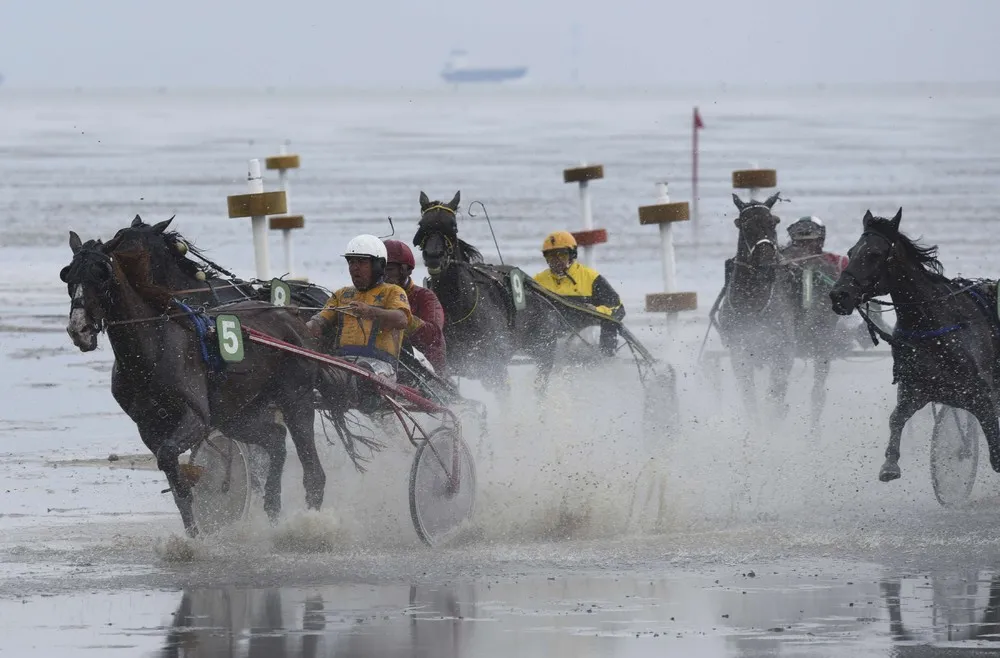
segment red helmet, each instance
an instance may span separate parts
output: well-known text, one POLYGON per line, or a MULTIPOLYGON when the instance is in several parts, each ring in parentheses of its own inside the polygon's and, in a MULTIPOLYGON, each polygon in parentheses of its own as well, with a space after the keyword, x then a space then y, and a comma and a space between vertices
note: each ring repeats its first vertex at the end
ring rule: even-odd
POLYGON ((387 252, 387 262, 407 265, 411 270, 415 269, 415 259, 411 250, 407 244, 398 240, 384 240, 387 252))

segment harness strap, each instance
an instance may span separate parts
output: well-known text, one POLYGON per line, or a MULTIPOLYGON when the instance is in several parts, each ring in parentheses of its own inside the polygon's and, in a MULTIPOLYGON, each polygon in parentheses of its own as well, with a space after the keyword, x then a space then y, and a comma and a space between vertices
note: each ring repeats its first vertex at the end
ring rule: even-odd
POLYGON ((874 346, 879 344, 878 338, 881 337, 885 342, 891 346, 896 346, 899 342, 893 336, 884 331, 881 327, 870 318, 869 314, 861 310, 860 306, 855 309, 865 322, 874 346))
POLYGON ((219 356, 209 349, 207 340, 207 336, 211 329, 211 325, 210 321, 202 311, 197 311, 193 309, 181 302, 174 300, 174 303, 178 306, 190 317, 195 328, 195 331, 198 338, 201 355, 204 361, 212 370, 221 371, 224 364, 219 356))
POLYGON ((967 327, 967 322, 954 325, 926 331, 913 331, 897 328, 895 331, 896 335, 905 339, 926 339, 939 337, 967 327))
POLYGON ((429 207, 422 211, 421 216, 432 210, 438 209, 446 211, 454 215, 456 214, 456 211, 448 206, 438 204, 429 207))
POLYGON ((1000 318, 989 303, 982 296, 974 287, 969 290, 970 295, 973 297, 977 304, 990 320, 992 332, 995 336, 1000 334, 1000 318))
POLYGON ((476 296, 472 307, 467 314, 460 319, 450 323, 454 326, 459 324, 469 319, 477 309, 480 296, 479 290, 479 286, 474 284, 474 288, 476 293, 476 296))

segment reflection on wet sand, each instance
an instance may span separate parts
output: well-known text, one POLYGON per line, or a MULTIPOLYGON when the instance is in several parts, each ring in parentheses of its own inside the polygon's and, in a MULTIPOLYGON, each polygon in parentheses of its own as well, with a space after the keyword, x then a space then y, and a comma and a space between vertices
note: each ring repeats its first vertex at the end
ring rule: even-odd
POLYGON ((985 655, 1000 656, 1000 647, 989 645, 1000 641, 1000 575, 979 571, 967 571, 944 576, 885 579, 880 584, 880 590, 889 615, 889 632, 898 645, 894 647, 892 655, 899 658, 924 658, 930 656, 962 655, 966 658, 985 655))
POLYGON ((461 656, 463 621, 474 603, 459 603, 458 592, 472 588, 429 588, 414 585, 408 588, 408 600, 403 600, 403 588, 393 587, 387 598, 385 588, 369 588, 368 597, 349 587, 347 601, 367 604, 362 607, 343 607, 345 600, 338 588, 326 589, 326 596, 342 605, 328 611, 324 604, 324 593, 271 588, 256 590, 224 589, 197 589, 185 591, 160 656, 164 658, 204 658, 226 656, 253 658, 315 658, 321 656, 400 656, 423 655, 445 658, 461 656))
POLYGON ((923 657, 961 651, 963 656, 1000 655, 994 643, 1000 640, 1000 575, 973 572, 933 576, 843 579, 773 573, 766 575, 738 575, 722 580, 691 576, 666 580, 620 577, 527 578, 520 581, 445 585, 375 586, 351 585, 316 588, 196 589, 185 591, 160 654, 162 658, 256 657, 294 658, 384 656, 390 658, 418 655, 451 658, 469 656, 593 654, 654 655, 660 646, 698 656, 832 655, 844 651, 856 656, 923 657))
POLYGON ((310 594, 300 601, 294 593, 275 588, 253 590, 235 589, 198 589, 185 591, 164 648, 161 653, 162 658, 203 658, 225 656, 289 658, 293 657, 312 658, 318 656, 322 633, 326 627, 322 595, 310 594), (301 608, 300 624, 285 615, 285 605, 292 610, 301 608))

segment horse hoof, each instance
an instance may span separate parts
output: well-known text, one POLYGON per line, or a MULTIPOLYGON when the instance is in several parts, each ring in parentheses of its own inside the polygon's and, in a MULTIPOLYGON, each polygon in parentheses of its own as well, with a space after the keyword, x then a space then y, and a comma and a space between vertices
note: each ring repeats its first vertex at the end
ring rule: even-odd
POLYGON ((269 521, 272 526, 277 524, 280 516, 280 507, 276 507, 270 506, 265 505, 264 509, 266 514, 269 521))
POLYGON ((893 464, 885 463, 880 470, 879 479, 882 482, 889 482, 901 478, 901 471, 898 464, 893 464))

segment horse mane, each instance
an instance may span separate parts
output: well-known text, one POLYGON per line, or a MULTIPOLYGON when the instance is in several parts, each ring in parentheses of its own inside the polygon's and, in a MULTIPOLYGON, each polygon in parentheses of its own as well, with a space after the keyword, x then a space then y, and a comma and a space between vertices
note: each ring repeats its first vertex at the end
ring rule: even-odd
POLYGON ((215 277, 219 274, 212 269, 201 265, 190 259, 186 254, 182 254, 175 245, 182 244, 186 245, 188 253, 193 254, 207 261, 204 251, 176 231, 165 231, 162 235, 163 242, 170 247, 170 252, 178 266, 189 276, 194 277, 199 271, 203 271, 207 277, 215 277))
POLYGON ((920 265, 924 271, 933 276, 944 278, 944 268, 938 257, 938 245, 932 245, 925 246, 901 233, 900 232, 896 244, 901 246, 906 254, 920 265))
POLYGON ((125 278, 141 298, 163 311, 169 308, 173 301, 173 292, 164 284, 158 283, 155 277, 156 273, 167 273, 171 268, 179 269, 183 275, 193 280, 200 267, 177 250, 176 245, 182 242, 188 246, 188 250, 198 254, 202 253, 187 243, 179 233, 173 231, 160 233, 150 230, 149 225, 142 224, 123 229, 105 246, 108 256, 113 254, 120 263, 121 271, 125 278), (139 243, 138 247, 130 246, 120 250, 121 245, 129 238, 139 243))
POLYGON ((884 235, 894 243, 905 255, 908 259, 918 264, 924 272, 934 279, 940 281, 948 280, 944 275, 944 268, 938 257, 938 245, 923 245, 917 240, 911 238, 894 227, 892 220, 881 218, 873 218, 870 228, 884 235))
POLYGON ((139 296, 159 310, 164 311, 170 307, 173 301, 173 296, 170 290, 154 282, 152 278, 152 252, 146 250, 130 251, 121 252, 113 251, 113 266, 119 269, 124 278, 133 288, 139 296))
POLYGON ((481 252, 477 248, 461 239, 456 237, 459 247, 459 251, 464 262, 471 263, 483 263, 484 259, 481 252))

